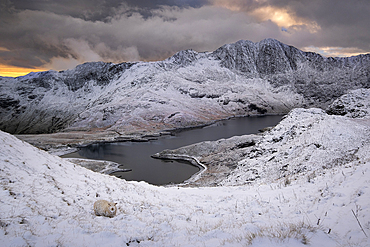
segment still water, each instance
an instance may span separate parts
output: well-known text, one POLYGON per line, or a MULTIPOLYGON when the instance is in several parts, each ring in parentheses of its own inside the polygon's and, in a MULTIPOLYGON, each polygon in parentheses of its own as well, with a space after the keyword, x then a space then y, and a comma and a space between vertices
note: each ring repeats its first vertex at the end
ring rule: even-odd
POLYGON ((233 136, 257 133, 262 129, 267 127, 274 126, 281 120, 282 116, 274 116, 263 116, 236 118, 220 121, 212 125, 201 128, 189 129, 175 132, 170 136, 165 136, 158 139, 147 142, 122 142, 93 144, 83 148, 80 151, 63 156, 65 158, 82 158, 102 160, 107 160, 122 164, 124 169, 132 169, 132 171, 115 173, 115 176, 128 180, 141 181, 145 181, 151 184, 158 185, 176 183, 180 183, 188 179, 200 169, 186 162, 172 161, 168 161, 151 158, 151 155, 166 149, 174 149, 191 144, 203 141, 209 141, 232 137, 233 136))

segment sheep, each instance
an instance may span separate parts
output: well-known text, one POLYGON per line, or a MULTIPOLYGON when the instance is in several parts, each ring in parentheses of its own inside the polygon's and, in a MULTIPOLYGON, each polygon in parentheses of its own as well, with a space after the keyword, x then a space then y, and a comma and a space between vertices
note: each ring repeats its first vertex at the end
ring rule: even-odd
POLYGON ((118 203, 109 202, 105 200, 99 200, 94 203, 94 211, 96 216, 103 216, 112 218, 113 217, 116 215, 116 210, 117 212, 116 204, 118 203))

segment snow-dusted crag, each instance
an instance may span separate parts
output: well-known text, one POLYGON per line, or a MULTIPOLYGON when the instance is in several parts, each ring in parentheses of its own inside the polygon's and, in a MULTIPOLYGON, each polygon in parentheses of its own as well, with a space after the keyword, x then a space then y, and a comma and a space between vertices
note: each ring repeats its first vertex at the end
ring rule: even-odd
POLYGON ((12 133, 50 133, 62 130, 109 130, 125 133, 144 131, 159 131, 165 129, 194 126, 207 123, 219 119, 240 115, 274 113, 286 113, 297 107, 315 106, 324 108, 337 98, 351 89, 370 87, 370 54, 347 58, 326 58, 314 53, 304 52, 275 40, 268 39, 257 43, 241 41, 223 46, 213 52, 198 53, 192 50, 182 51, 163 61, 114 64, 98 62, 79 65, 74 69, 60 72, 50 71, 32 74, 16 78, 0 78, 0 129, 12 133))
POLYGON ((333 102, 327 109, 327 113, 329 114, 347 116, 353 118, 364 118, 369 117, 370 101, 370 89, 360 89, 354 90, 349 92, 349 93, 342 96, 333 102))

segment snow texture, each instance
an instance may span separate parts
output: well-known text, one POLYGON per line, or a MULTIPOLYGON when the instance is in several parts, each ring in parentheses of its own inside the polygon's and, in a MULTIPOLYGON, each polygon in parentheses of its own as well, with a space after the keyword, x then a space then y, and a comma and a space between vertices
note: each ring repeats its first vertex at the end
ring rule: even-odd
MULTIPOLYGON (((236 246, 369 246, 370 222, 369 180, 370 176, 369 125, 364 124, 365 118, 360 121, 349 117, 327 115, 322 109, 295 109, 276 127, 258 136, 245 137, 250 143, 241 142, 241 137, 234 137, 233 141, 222 141, 246 151, 239 159, 237 167, 216 187, 159 187, 140 182, 130 182, 91 171, 45 152, 4 132, 0 132, 0 240, 3 246, 236 246), (94 214, 93 203, 101 199, 117 203, 117 215, 113 218, 99 217, 94 214)), ((204 155, 208 150, 199 150, 198 156, 204 155)))
POLYGON ((346 58, 326 58, 314 53, 304 52, 273 39, 267 39, 257 43, 242 40, 232 44, 227 44, 212 52, 199 53, 192 50, 181 51, 163 61, 113 64, 100 62, 86 63, 70 70, 57 72, 53 71, 34 73, 18 78, 0 78, 0 129, 9 133, 51 133, 59 131, 111 130, 119 133, 156 132, 169 129, 195 126, 234 116, 271 113, 288 113, 291 109, 299 107, 316 107, 325 108, 335 99, 353 89, 370 88, 370 54, 346 58))

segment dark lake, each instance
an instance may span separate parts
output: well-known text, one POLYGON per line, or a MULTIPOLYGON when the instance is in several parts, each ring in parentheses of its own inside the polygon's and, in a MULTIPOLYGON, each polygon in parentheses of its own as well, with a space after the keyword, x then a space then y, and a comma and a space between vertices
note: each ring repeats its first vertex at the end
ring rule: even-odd
POLYGON ((124 169, 133 169, 129 172, 119 172, 112 174, 118 177, 128 180, 141 181, 145 181, 151 184, 158 185, 176 183, 180 183, 188 179, 200 169, 186 162, 172 161, 162 160, 151 158, 151 155, 166 149, 174 149, 191 144, 203 141, 209 141, 232 137, 233 136, 258 133, 262 129, 267 127, 274 126, 281 120, 282 116, 259 116, 236 118, 220 121, 207 127, 183 130, 174 132, 172 136, 164 136, 160 137, 156 140, 152 140, 148 142, 127 142, 105 143, 93 144, 83 148, 80 151, 62 156, 64 158, 82 158, 102 160, 107 160, 122 164, 124 169))

